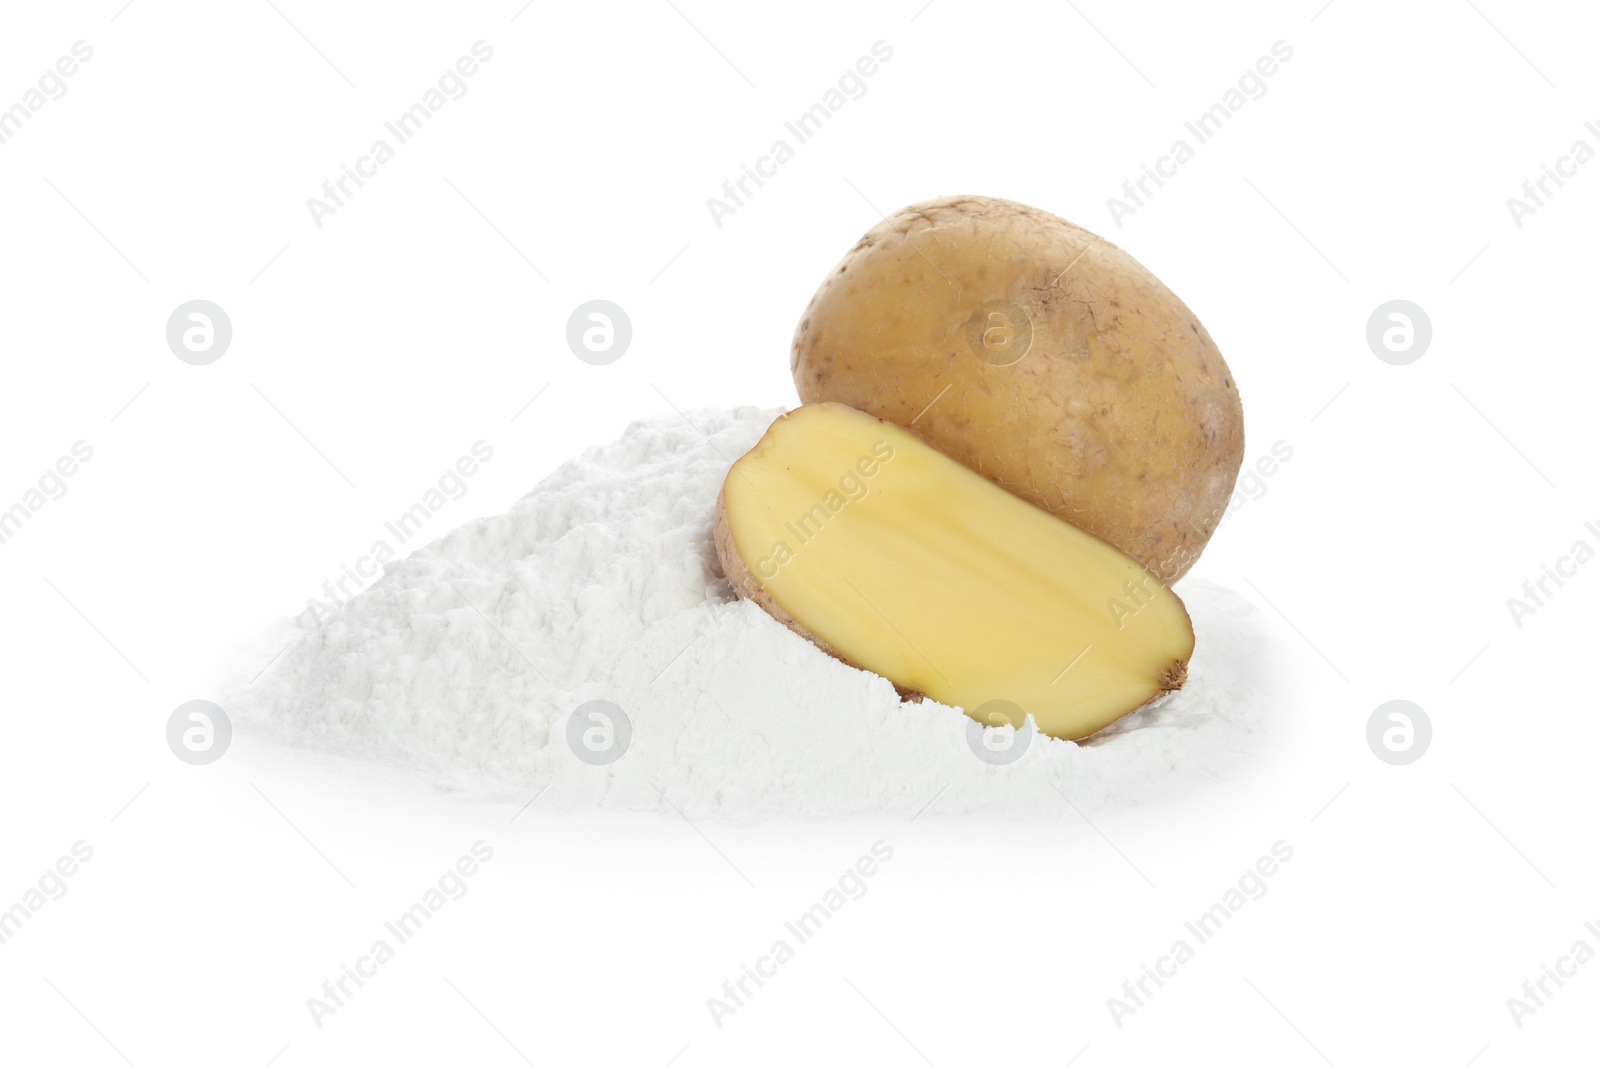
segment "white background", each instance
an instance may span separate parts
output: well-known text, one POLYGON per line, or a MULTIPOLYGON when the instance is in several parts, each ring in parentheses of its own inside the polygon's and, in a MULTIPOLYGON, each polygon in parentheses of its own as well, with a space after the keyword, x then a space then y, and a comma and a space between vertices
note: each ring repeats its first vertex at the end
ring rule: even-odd
POLYGON ((95 4, 6 6, 0 31, 0 107, 9 106, 80 39, 95 55, 0 151, 5 387, 0 403, 0 506, 11 506, 79 439, 95 456, 0 551, 8 702, 0 769, 0 907, 10 906, 79 839, 95 854, 0 952, 0 1060, 83 1064, 632 1063, 1122 1064, 1168 1062, 1508 1064, 1592 1059, 1600 963, 1586 966, 1518 1029, 1505 1002, 1600 920, 1600 867, 1593 856, 1596 562, 1516 627, 1505 602, 1600 521, 1594 474, 1596 160, 1517 228, 1505 202, 1600 120, 1593 14, 1580 6, 1456 0, 1131 5, 977 2, 763 5, 681 0, 599 5, 214 3, 108 0, 95 4), (296 612, 480 438, 496 455, 426 533, 504 509, 578 448, 612 439, 632 420, 737 404, 790 405, 789 337, 816 283, 883 211, 951 192, 1008 196, 1072 218, 1127 248, 1195 308, 1225 353, 1245 399, 1249 463, 1281 439, 1294 455, 1222 530, 1196 570, 1261 604, 1293 696, 1280 710, 1286 742, 1246 779, 1104 820, 982 822, 945 817, 731 828, 650 815, 573 818, 484 804, 242 741, 210 768, 180 764, 162 736, 171 710, 265 664, 270 620, 296 612), (496 850, 470 888, 319 1029, 306 1000, 481 838, 496 850), (705 1004, 878 839, 895 849, 869 889, 720 1029, 705 1004), (495 54, 426 128, 319 230, 305 203, 481 38, 495 54), (1139 1012, 1115 1026, 1106 1003, 1279 839, 1295 858, 1139 1012), (894 49, 867 87, 720 229, 704 204, 881 39, 894 49), (1148 204, 1117 227, 1105 203, 1281 39, 1294 57, 1148 204), (1394 697, 1416 701, 1433 720, 1433 747, 1410 767, 1384 765, 1365 746, 1367 716, 1394 697), (615 365, 581 364, 563 342, 569 312, 597 296, 627 309, 635 339, 615 365), (168 314, 195 297, 227 309, 235 340, 218 363, 190 367, 165 347, 168 314), (1411 366, 1380 363, 1363 337, 1372 309, 1400 297, 1427 310, 1434 342, 1411 366))

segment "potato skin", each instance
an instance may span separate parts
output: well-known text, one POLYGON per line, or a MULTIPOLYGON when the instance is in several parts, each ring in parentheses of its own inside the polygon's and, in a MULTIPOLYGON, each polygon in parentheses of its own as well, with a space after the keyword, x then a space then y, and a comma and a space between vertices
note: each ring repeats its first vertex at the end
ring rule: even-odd
POLYGON ((1125 251, 1066 220, 1017 202, 964 195, 904 207, 870 230, 829 274, 807 307, 794 337, 791 368, 802 403, 840 402, 914 430, 947 454, 1006 488, 1122 549, 1169 584, 1191 568, 1224 513, 1244 456, 1243 415, 1237 388, 1213 340, 1184 303, 1125 251))

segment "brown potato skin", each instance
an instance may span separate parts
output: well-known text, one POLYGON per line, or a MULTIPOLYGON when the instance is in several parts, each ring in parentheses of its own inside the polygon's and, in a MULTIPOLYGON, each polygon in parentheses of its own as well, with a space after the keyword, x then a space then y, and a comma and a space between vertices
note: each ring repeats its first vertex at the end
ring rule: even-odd
POLYGON ((1243 416, 1238 390, 1214 341, 1184 303, 1125 251, 1066 220, 1017 202, 964 195, 904 207, 870 230, 829 274, 807 307, 794 336, 791 367, 802 403, 840 402, 914 430, 945 453, 1029 501, 1121 548, 1170 585, 1193 565, 1224 513, 1244 456, 1243 416), (1001 349, 984 359, 978 338, 989 319, 984 306, 997 303, 1021 310, 1032 330, 1031 346, 1011 365, 995 365, 1016 351, 1001 349))

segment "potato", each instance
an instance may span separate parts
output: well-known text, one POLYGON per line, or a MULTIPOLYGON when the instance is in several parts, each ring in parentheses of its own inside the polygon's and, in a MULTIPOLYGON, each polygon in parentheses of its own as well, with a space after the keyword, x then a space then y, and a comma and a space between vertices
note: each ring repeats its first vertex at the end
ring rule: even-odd
POLYGON ((915 430, 942 451, 1014 493, 1116 546, 1169 583, 1191 568, 1222 516, 1244 456, 1242 409, 1235 384, 1214 342, 1188 307, 1122 249, 1054 215, 1009 200, 956 196, 917 204, 895 213, 869 231, 825 279, 800 321, 793 343, 792 372, 803 403, 839 402, 915 430))
POLYGON ((820 403, 783 415, 727 475, 716 509, 713 541, 732 588, 831 655, 891 680, 905 695, 920 693, 963 710, 988 726, 1003 720, 1017 728, 1030 713, 1042 733, 1078 739, 1183 684, 1195 639, 1184 605, 1145 567, 1103 541, 1021 499, 934 449, 914 433, 841 405, 820 403))

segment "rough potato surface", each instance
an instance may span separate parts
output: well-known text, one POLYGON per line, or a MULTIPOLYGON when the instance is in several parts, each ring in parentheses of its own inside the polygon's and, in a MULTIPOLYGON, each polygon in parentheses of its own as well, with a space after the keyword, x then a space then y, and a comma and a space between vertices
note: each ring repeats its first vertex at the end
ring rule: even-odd
POLYGON ((955 196, 908 206, 871 229, 829 274, 802 316, 793 343, 791 370, 803 403, 839 402, 913 429, 948 454, 1007 489, 1124 550, 1169 584, 1192 566, 1224 513, 1243 457, 1243 420, 1239 393, 1217 346, 1189 308, 1124 250, 1057 216, 1009 200, 955 196))

